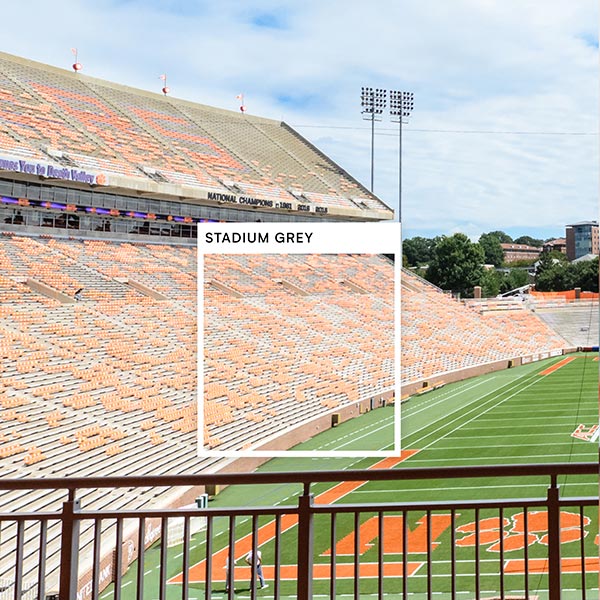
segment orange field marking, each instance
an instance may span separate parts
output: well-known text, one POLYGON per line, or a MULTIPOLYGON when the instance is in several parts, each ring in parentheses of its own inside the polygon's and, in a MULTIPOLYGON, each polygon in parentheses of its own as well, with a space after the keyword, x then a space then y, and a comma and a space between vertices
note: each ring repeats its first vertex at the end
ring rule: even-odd
MULTIPOLYGON (((329 490, 318 495, 315 499, 315 504, 329 504, 334 503, 366 483, 368 481, 356 481, 352 482, 341 482, 329 490)), ((383 459, 371 466, 368 470, 391 468, 413 456, 419 450, 404 450, 399 457, 392 457, 383 459)), ((225 566, 229 548, 225 547, 213 554, 213 575, 217 578, 219 573, 225 573, 225 566)), ((258 528, 257 547, 261 546, 275 537, 275 520, 258 528)), ((236 541, 234 549, 234 556, 240 558, 252 550, 252 534, 248 534, 236 541)), ((203 582, 206 578, 205 558, 189 569, 189 582, 203 582)), ((281 522, 281 534, 297 525, 297 515, 282 515, 281 522)), ((172 578, 167 582, 174 584, 183 582, 183 573, 172 578)), ((263 569, 265 572, 268 567, 264 565, 263 569)))
MULTIPOLYGON (((580 573, 582 564, 581 558, 563 558, 561 561, 561 573, 580 573)), ((523 574, 525 570, 525 561, 522 559, 511 559, 506 561, 504 572, 507 574, 523 574)), ((548 563, 547 559, 530 559, 528 562, 528 569, 530 574, 536 573, 540 574, 544 574, 548 572, 548 563)), ((585 569, 586 573, 596 573, 600 572, 600 558, 585 558, 585 569)))
MULTIPOLYGON (((548 517, 546 511, 534 511, 528 513, 527 537, 525 537, 525 516, 523 512, 513 515, 510 519, 504 518, 500 528, 500 519, 494 517, 480 521, 479 546, 487 546, 486 551, 493 552, 522 550, 526 545, 530 546, 534 544, 548 545, 548 517)), ((561 543, 565 544, 581 540, 580 521, 580 514, 565 511, 560 514, 560 535, 561 543)), ((456 540, 456 547, 474 547, 478 541, 475 532, 476 523, 472 522, 461 526, 456 529, 457 533, 469 533, 465 536, 456 540)), ((585 515, 582 526, 586 527, 590 525, 591 519, 585 515)), ((588 533, 584 529, 584 538, 588 533)))
MULTIPOLYGON (((352 481, 339 483, 331 489, 315 497, 315 504, 332 504, 368 482, 366 481, 352 481)), ((401 457, 391 457, 383 459, 370 467, 369 470, 382 469, 389 469, 406 460, 418 452, 418 450, 406 450, 401 452, 401 457)))
MULTIPOLYGON (((384 555, 403 554, 403 539, 404 533, 403 516, 389 515, 383 517, 383 551, 384 555)), ((407 528, 407 548, 409 553, 426 553, 428 546, 428 526, 426 516, 417 521, 416 529, 407 528)), ((379 518, 372 517, 360 525, 359 532, 359 555, 367 552, 379 536, 379 518)), ((431 531, 429 535, 433 551, 439 544, 437 540, 442 533, 447 530, 451 523, 451 515, 431 515, 431 531)), ((341 556, 354 556, 355 532, 353 531, 336 543, 336 555, 341 556)), ((321 555, 326 556, 331 555, 331 548, 321 555)))
MULTIPOLYGON (((386 562, 383 566, 383 577, 403 577, 403 562, 386 562)), ((336 564, 335 579, 354 579, 354 563, 344 563, 336 564)), ((359 568, 359 578, 376 578, 379 574, 378 563, 360 563, 359 568)), ((279 580, 292 581, 297 580, 297 565, 280 565, 279 580)), ((313 580, 323 579, 329 580, 331 576, 331 564, 316 564, 313 568, 313 580)), ((250 566, 239 566, 235 565, 234 580, 250 581, 250 566)), ((224 568, 220 571, 213 571, 213 583, 224 583, 226 579, 226 572, 224 568)), ((407 572, 409 576, 414 575, 424 563, 420 562, 407 562, 407 572)), ((275 580, 275 568, 271 566, 263 566, 263 574, 266 580, 275 580)), ((192 581, 190 577, 190 583, 202 583, 204 579, 192 581)))
POLYGON ((577 357, 568 357, 555 364, 539 373, 540 376, 550 374, 559 369, 565 365, 577 359, 577 357))

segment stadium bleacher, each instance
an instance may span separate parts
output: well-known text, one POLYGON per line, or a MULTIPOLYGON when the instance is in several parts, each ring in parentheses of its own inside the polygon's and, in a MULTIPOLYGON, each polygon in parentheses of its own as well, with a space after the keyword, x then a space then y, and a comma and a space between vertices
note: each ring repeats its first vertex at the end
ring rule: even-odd
MULTIPOLYGON (((2 412, 3 421, 17 423, 18 413, 55 425, 49 434, 52 450, 43 445, 32 464, 38 465, 66 447, 80 450, 96 443, 105 450, 110 436, 98 434, 69 439, 67 418, 81 412, 105 426, 104 418, 123 425, 123 432, 156 444, 160 440, 177 441, 182 434, 190 444, 195 428, 195 253, 187 248, 66 240, 42 240, 4 236, 0 252, 8 268, 1 282, 6 293, 2 305, 3 391, 9 406, 2 412), (40 278, 68 294, 83 286, 85 301, 66 304, 36 293, 21 281, 40 278), (168 299, 159 301, 114 278, 118 274, 142 280, 146 287, 160 292, 168 299), (38 399, 43 402, 34 416, 32 409, 38 399), (53 265, 49 273, 39 264, 53 265)), ((391 354, 391 264, 381 257, 331 256, 229 256, 207 261, 205 335, 207 351, 207 388, 211 417, 206 420, 212 439, 225 439, 216 423, 222 418, 234 422, 237 410, 251 420, 245 435, 251 440, 259 423, 267 421, 275 431, 280 425, 279 412, 288 423, 298 397, 303 399, 303 419, 313 403, 315 412, 379 393, 393 382, 393 358, 391 354), (219 280, 240 294, 231 295, 211 284, 219 280), (288 388, 291 381, 300 381, 291 399, 288 388), (288 280, 293 289, 282 286, 288 280)), ((477 314, 405 272, 403 291, 403 383, 409 383, 438 374, 505 358, 564 347, 565 342, 534 315, 524 311, 518 314, 477 314)), ((26 446, 40 446, 32 426, 33 439, 20 441, 24 454, 26 446)), ((116 445, 123 450, 130 443, 126 434, 116 445)), ((228 422, 221 429, 235 430, 228 422)))
POLYGON ((518 356, 558 351, 570 345, 534 314, 529 311, 493 312, 479 313, 468 308, 450 296, 405 270, 403 274, 402 295, 402 384, 411 384, 438 375, 504 359, 508 360, 518 356))
MULTIPOLYGON (((8 268, 0 281, 2 292, 0 332, 1 375, 0 450, 4 472, 11 477, 181 473, 219 469, 218 462, 196 457, 195 251, 185 247, 60 239, 39 239, 3 236, 0 241, 0 255, 8 268), (45 296, 21 282, 39 278, 72 294, 76 287, 85 287, 83 301, 66 303, 45 296), (154 286, 166 299, 161 301, 115 279, 115 274, 142 280, 148 290, 154 286), (52 264, 50 274, 38 265, 52 264)), ((251 441, 280 433, 284 427, 376 394, 393 385, 394 369, 391 347, 393 304, 389 300, 394 271, 389 260, 375 256, 231 256, 206 261, 206 367, 205 444, 210 448, 247 448, 251 441), (239 294, 230 294, 210 283, 214 278, 239 294), (293 287, 287 290, 280 282, 289 280, 293 287)), ((408 383, 478 364, 566 346, 564 341, 530 311, 479 314, 408 273, 404 273, 402 304, 402 381, 408 383)), ((103 506, 130 508, 176 502, 168 490, 150 490, 137 496, 111 497, 91 492, 81 499, 88 508, 103 506)), ((50 494, 34 498, 16 493, 7 496, 6 510, 22 508, 24 504, 49 507, 60 498, 50 494)))
MULTIPOLYGON (((393 386, 393 267, 386 258, 368 257, 369 261, 378 261, 377 270, 358 256, 256 256, 207 256, 205 264, 208 298, 205 314, 206 387, 209 401, 224 398, 234 407, 248 407, 242 418, 261 423, 264 437, 266 424, 275 432, 296 422, 298 411, 303 422, 325 408, 333 408, 390 391, 393 386), (358 274, 365 293, 359 293, 341 281, 353 282, 358 274), (231 294, 213 286, 213 280, 218 280, 237 293, 231 294), (282 286, 288 275, 292 275, 293 289, 282 286), (297 405, 298 399, 303 403, 300 412, 297 405), (379 285, 384 273, 385 285, 379 285)), ((242 432, 239 420, 234 418, 230 431, 242 432)))
POLYGON ((599 317, 598 300, 583 300, 579 302, 575 302, 559 304, 552 302, 553 306, 549 306, 544 302, 536 301, 531 303, 536 315, 545 322, 572 346, 577 347, 588 347, 598 345, 599 317))

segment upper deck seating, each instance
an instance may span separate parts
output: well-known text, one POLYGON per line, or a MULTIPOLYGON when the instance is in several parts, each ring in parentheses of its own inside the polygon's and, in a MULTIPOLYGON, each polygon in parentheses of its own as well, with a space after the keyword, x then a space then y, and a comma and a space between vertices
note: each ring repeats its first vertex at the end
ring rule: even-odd
POLYGON ((325 207, 383 211, 391 215, 391 210, 349 175, 284 123, 214 108, 138 90, 6 55, 0 53, 0 149, 10 156, 53 162, 63 167, 87 169, 95 172, 120 175, 168 184, 186 185, 226 194, 233 193, 278 202, 300 201, 325 207))

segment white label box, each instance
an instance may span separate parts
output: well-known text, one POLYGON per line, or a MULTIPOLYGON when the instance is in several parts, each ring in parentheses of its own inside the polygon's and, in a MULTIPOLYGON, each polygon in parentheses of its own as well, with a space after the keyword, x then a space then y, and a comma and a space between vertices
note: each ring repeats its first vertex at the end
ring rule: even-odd
MULTIPOLYGON (((394 396, 394 441, 392 450, 360 450, 360 457, 398 457, 401 450, 401 404, 400 365, 401 335, 400 314, 402 254, 401 249, 401 226, 398 222, 316 223, 202 223, 198 224, 198 453, 199 457, 235 458, 270 457, 357 457, 357 450, 305 450, 209 449, 204 446, 204 426, 204 256, 210 254, 234 255, 239 254, 394 254, 394 396)), ((261 445, 268 440, 261 440, 261 445)))

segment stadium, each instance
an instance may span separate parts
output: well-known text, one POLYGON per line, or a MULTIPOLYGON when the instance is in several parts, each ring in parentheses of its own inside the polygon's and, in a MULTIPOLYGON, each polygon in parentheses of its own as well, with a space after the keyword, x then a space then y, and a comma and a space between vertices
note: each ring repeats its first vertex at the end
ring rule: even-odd
POLYGON ((2 508, 0 516, 0 597, 29 599, 270 597, 301 598, 589 598, 598 592, 597 353, 599 299, 460 302, 406 270, 402 277, 402 355, 393 354, 394 257, 379 255, 226 255, 207 258, 203 275, 205 389, 197 391, 197 231, 216 222, 306 223, 392 221, 394 211, 285 123, 205 106, 96 79, 0 53, 0 230, 0 437, 2 508), (199 458, 197 397, 201 397, 204 422, 201 440, 208 449, 299 448, 316 452, 309 459, 199 458), (392 447, 394 404, 402 402, 402 454, 379 461, 362 458, 364 452, 392 447), (254 575, 259 550, 268 589, 261 590, 254 575), (328 448, 355 452, 354 458, 318 458, 328 448), (392 394, 397 372, 404 386, 401 399, 392 394))

